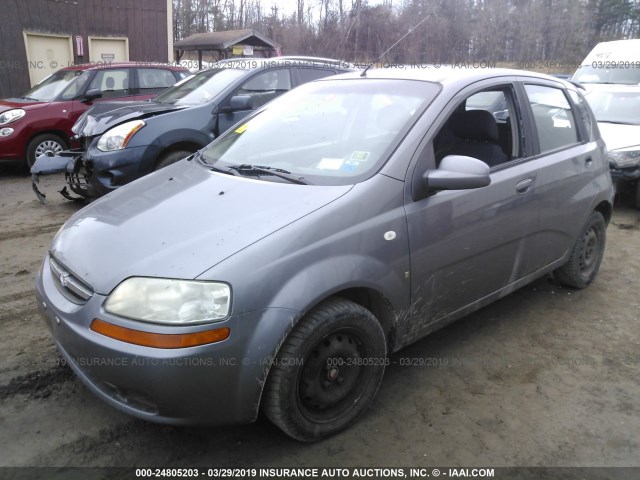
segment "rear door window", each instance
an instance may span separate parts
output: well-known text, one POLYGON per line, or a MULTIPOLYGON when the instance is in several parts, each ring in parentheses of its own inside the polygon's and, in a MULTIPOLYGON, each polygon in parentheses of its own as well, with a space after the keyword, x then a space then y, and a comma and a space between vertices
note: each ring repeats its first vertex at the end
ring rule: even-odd
POLYGON ((541 153, 568 147, 578 143, 578 134, 574 115, 570 104, 562 89, 539 85, 527 84, 525 88, 534 118, 541 153))

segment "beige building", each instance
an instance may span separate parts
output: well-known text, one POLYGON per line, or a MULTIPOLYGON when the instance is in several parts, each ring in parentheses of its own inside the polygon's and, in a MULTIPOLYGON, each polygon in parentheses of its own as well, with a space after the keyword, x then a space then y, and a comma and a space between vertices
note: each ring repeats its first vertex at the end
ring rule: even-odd
POLYGON ((148 0, 142 1, 120 0, 78 0, 71 2, 62 2, 55 0, 4 0, 1 5, 8 20, 0 31, 0 98, 20 95, 52 73, 60 68, 75 64, 134 60, 139 61, 166 62, 173 58, 172 23, 172 0, 148 0))

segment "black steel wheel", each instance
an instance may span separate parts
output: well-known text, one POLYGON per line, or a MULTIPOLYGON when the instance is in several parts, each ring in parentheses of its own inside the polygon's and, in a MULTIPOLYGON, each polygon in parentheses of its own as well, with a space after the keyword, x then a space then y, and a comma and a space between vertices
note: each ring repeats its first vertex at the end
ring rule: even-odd
POLYGON ((591 283, 597 274, 604 254, 606 235, 606 224, 602 214, 596 211, 591 214, 572 249, 570 257, 567 263, 555 271, 556 278, 561 284, 576 288, 585 288, 591 283))
POLYGON ((263 410, 269 419, 291 437, 308 442, 320 440, 346 429, 360 417, 376 393, 381 381, 387 361, 385 336, 379 323, 371 312, 358 304, 342 299, 331 299, 316 307, 298 323, 284 343, 271 370, 263 396, 263 410))

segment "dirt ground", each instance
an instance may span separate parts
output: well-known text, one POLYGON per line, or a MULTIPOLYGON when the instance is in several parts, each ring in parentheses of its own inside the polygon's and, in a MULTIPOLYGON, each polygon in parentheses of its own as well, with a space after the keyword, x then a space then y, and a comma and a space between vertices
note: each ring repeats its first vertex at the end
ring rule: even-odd
POLYGON ((541 280, 395 354, 373 406, 359 423, 345 433, 321 443, 306 446, 289 439, 263 418, 253 425, 221 428, 176 428, 146 423, 117 412, 94 397, 60 361, 49 334, 37 312, 33 288, 34 275, 53 235, 68 217, 80 207, 56 194, 54 188, 62 185, 61 177, 44 177, 41 188, 49 193, 50 205, 42 206, 31 191, 29 178, 18 170, 0 166, 0 446, 0 466, 103 466, 244 467, 483 466, 640 466, 640 295, 640 219, 631 205, 617 205, 609 228, 606 255, 597 281, 583 292, 561 288, 548 279, 541 280))

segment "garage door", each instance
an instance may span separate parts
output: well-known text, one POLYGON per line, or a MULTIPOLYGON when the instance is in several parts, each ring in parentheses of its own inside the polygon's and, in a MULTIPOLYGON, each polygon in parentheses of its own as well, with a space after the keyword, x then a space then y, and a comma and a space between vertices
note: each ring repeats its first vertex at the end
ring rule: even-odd
POLYGON ((24 32, 24 36, 27 55, 27 59, 29 63, 29 73, 31 85, 32 86, 38 83, 50 74, 59 69, 73 64, 73 53, 71 40, 71 36, 58 36, 34 34, 24 32))
POLYGON ((103 38, 89 37, 88 39, 90 60, 92 62, 120 62, 129 60, 128 38, 103 38))

